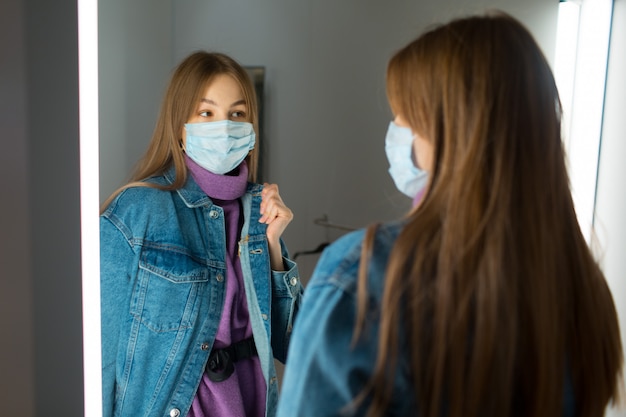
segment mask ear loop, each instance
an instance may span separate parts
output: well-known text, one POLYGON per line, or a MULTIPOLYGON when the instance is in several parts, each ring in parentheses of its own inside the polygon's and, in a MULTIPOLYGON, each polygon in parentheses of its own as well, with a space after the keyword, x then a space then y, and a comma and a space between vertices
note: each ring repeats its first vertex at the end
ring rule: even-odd
POLYGON ((411 157, 413 164, 416 168, 421 169, 421 168, 418 163, 417 156, 415 148, 415 142, 417 139, 417 134, 414 133, 412 137, 411 148, 411 157))
MULTIPOLYGON (((185 151, 185 147, 183 142, 183 138, 181 136, 179 139, 179 146, 180 150, 184 153, 186 153, 185 151)), ((186 126, 184 126, 183 129, 183 134, 186 129, 186 126)))

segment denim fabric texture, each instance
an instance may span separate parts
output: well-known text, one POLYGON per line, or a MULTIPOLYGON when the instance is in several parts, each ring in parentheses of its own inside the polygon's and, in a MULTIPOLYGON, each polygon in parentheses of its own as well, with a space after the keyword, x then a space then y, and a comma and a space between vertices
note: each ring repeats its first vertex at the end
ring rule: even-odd
MULTIPOLYGON (((226 280, 224 213, 199 187, 190 176, 184 188, 169 192, 147 187, 134 187, 121 192, 101 216, 101 284, 103 391, 103 416, 185 416, 190 408, 212 347, 221 316, 226 280)), ((285 363, 293 321, 298 309, 303 291, 296 264, 289 259, 285 246, 281 241, 286 272, 271 271, 265 225, 258 222, 262 185, 248 184, 247 191, 241 199, 244 222, 239 243, 239 251, 252 330, 267 388, 266 412, 269 417, 275 414, 278 392, 276 373, 273 358, 285 363)), ((173 168, 164 175, 148 180, 158 184, 173 183, 173 168)))
MULTIPOLYGON (((278 417, 364 416, 370 403, 366 400, 357 407, 353 401, 364 389, 372 374, 378 352, 378 336, 380 324, 380 309, 384 287, 384 276, 389 256, 395 242, 403 227, 403 220, 379 225, 377 230, 368 271, 367 291, 368 297, 367 323, 357 344, 353 347, 352 340, 356 320, 357 298, 357 279, 364 235, 363 229, 344 236, 325 249, 306 288, 300 312, 296 320, 289 350, 289 361, 286 367, 277 413, 278 417)), ((403 333, 399 340, 400 352, 393 386, 390 408, 384 416, 417 416, 417 403, 410 377, 409 356, 403 333)), ((564 416, 574 416, 573 388, 568 374, 564 388, 564 416)))

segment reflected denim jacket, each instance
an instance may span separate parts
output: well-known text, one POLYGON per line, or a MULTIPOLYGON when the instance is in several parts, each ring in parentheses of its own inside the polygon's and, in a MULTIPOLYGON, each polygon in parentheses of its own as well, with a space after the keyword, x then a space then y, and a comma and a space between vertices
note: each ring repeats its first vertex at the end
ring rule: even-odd
MULTIPOLYGON (((378 353, 378 337, 380 325, 380 309, 384 287, 384 277, 388 259, 394 244, 404 225, 404 220, 382 224, 377 229, 373 245, 371 258, 368 264, 367 293, 369 299, 365 327, 357 344, 352 348, 352 339, 356 318, 358 273, 364 235, 363 229, 344 236, 325 249, 306 288, 301 309, 296 321, 289 350, 289 362, 286 367, 277 412, 278 417, 364 416, 370 403, 367 399, 359 407, 355 407, 353 401, 364 389, 371 377, 378 353)), ((401 349, 393 384, 390 407, 385 416, 417 416, 417 403, 410 375, 409 355, 401 332, 399 345, 401 349)), ((574 400, 571 382, 567 378, 564 389, 564 416, 574 416, 574 400)))
MULTIPOLYGON (((100 218, 103 403, 103 416, 185 416, 190 408, 211 350, 220 320, 226 281, 224 212, 199 187, 190 176, 184 187, 171 192, 145 187, 128 188, 116 197, 100 218)), ((265 225, 258 222, 262 185, 248 184, 247 192, 241 197, 244 222, 239 243, 239 252, 252 330, 267 388, 266 413, 274 416, 277 400, 277 380, 273 357, 285 363, 293 319, 298 310, 303 290, 300 281, 296 264, 291 261, 281 241, 286 272, 271 272, 265 225)), ((160 184, 171 184, 175 175, 172 169, 164 175, 148 180, 160 184)))

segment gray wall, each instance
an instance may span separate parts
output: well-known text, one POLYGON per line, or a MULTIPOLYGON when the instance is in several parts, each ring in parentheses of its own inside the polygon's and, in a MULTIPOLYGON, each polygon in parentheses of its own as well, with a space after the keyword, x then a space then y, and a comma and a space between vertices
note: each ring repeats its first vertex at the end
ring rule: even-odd
POLYGON ((0 401, 4 414, 24 416, 79 416, 83 414, 82 341, 79 206, 78 109, 76 0, 3 0, 0 5, 0 139, 2 143, 0 154, 0 168, 4 186, 0 208, 0 326, 2 337, 0 345, 0 401))
POLYGON ((100 118, 101 200, 105 199, 112 191, 125 183, 134 164, 146 149, 154 124, 172 63, 172 43, 171 0, 107 0, 98 2, 99 24, 99 76, 100 118))
POLYGON ((10 0, 0 5, 0 52, 3 58, 0 62, 0 139, 2 146, 0 153, 0 177, 4 179, 5 189, 0 208, 0 327, 3 335, 0 349, 0 399, 3 404, 8 404, 10 413, 17 414, 19 405, 24 405, 21 410, 28 416, 34 415, 34 398, 33 307, 29 215, 29 197, 28 148, 26 128, 26 92, 24 22, 21 1, 10 0))
MULTIPOLYGON (((151 134, 161 96, 171 70, 185 56, 196 49, 217 50, 229 54, 243 64, 266 66, 264 137, 260 138, 263 143, 264 180, 278 183, 283 197, 295 214, 295 218, 284 235, 292 253, 313 249, 323 242, 335 239, 344 232, 318 226, 312 222, 326 214, 333 223, 361 228, 372 221, 396 218, 407 211, 411 202, 396 190, 387 172, 388 165, 383 151, 385 131, 391 117, 384 93, 384 71, 389 56, 430 24, 448 20, 462 14, 496 7, 509 12, 526 22, 550 58, 554 53, 558 1, 476 0, 471 7, 461 0, 383 2, 355 0, 336 0, 303 1, 267 0, 262 2, 189 0, 184 2, 158 1, 139 20, 126 18, 125 14, 133 15, 149 1, 127 2, 119 0, 100 2, 101 112, 101 200, 126 180, 130 168, 145 149, 151 134), (127 38, 130 27, 135 37, 127 38)), ((303 279, 310 275, 318 256, 303 256, 298 259, 303 279)))

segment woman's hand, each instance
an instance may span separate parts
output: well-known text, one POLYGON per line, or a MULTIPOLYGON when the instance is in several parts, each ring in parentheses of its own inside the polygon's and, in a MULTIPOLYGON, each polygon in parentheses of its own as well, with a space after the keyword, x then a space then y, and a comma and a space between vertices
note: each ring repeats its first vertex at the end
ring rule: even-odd
POLYGON ((267 228, 266 232, 270 253, 270 260, 272 269, 276 271, 280 271, 284 269, 280 244, 280 238, 286 228, 293 218, 293 213, 284 203, 279 194, 278 185, 265 183, 262 193, 262 201, 260 207, 260 214, 262 215, 258 222, 267 224, 267 228))

